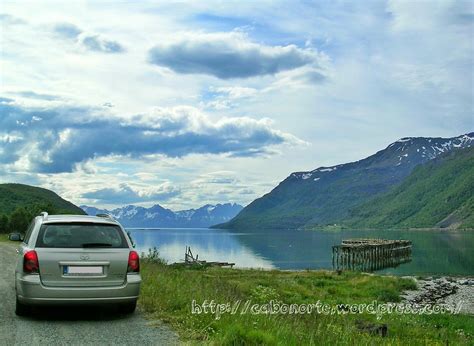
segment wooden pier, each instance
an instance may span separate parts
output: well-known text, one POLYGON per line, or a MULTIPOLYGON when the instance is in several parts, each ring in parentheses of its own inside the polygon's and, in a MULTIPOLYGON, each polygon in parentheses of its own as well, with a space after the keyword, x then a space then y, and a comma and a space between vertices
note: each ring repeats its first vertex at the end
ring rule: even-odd
POLYGON ((402 263, 411 262, 412 245, 411 241, 407 240, 364 239, 348 239, 342 241, 341 245, 332 246, 332 261, 334 270, 348 270, 373 271, 391 267, 395 267, 402 263))

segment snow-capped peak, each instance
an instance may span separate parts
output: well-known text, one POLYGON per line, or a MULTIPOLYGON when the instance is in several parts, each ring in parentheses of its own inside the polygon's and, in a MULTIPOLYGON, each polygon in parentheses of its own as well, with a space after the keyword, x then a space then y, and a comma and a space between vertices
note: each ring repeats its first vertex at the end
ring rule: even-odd
POLYGON ((238 214, 243 207, 235 203, 216 204, 215 205, 207 204, 197 209, 182 210, 174 212, 157 204, 149 208, 131 205, 109 211, 105 209, 98 209, 93 207, 81 206, 84 211, 90 215, 95 215, 99 213, 109 213, 126 227, 208 227, 212 225, 228 221, 238 214))
POLYGON ((385 149, 365 159, 346 164, 327 167, 320 167, 314 170, 305 172, 296 172, 291 174, 290 177, 302 180, 309 180, 310 178, 315 182, 333 173, 339 168, 343 170, 357 165, 364 164, 368 167, 374 165, 378 167, 385 167, 389 166, 396 167, 407 167, 410 169, 419 164, 435 158, 441 154, 457 148, 461 148, 472 147, 474 140, 474 132, 451 138, 436 138, 414 137, 404 137, 391 144, 385 149))

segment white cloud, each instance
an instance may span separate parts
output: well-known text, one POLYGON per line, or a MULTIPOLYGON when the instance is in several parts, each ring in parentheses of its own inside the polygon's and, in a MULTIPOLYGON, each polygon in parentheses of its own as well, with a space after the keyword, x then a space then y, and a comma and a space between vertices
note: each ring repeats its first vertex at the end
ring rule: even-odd
POLYGON ((208 33, 173 35, 172 39, 163 41, 153 47, 149 53, 149 60, 151 64, 167 67, 176 72, 187 74, 208 74, 222 79, 245 78, 266 75, 273 75, 279 72, 293 69, 310 64, 317 65, 319 56, 316 51, 309 49, 301 49, 294 45, 280 46, 271 46, 259 44, 249 40, 246 34, 238 31, 220 33, 208 33))
POLYGON ((100 188, 96 190, 88 191, 82 193, 82 197, 93 201, 94 204, 121 204, 140 203, 159 200, 165 202, 171 198, 180 194, 180 189, 167 182, 159 185, 149 186, 145 187, 135 186, 125 183, 121 183, 117 186, 115 186, 108 184, 108 187, 100 188))
POLYGON ((219 94, 223 94, 227 95, 228 98, 233 99, 237 99, 250 97, 255 95, 258 91, 257 89, 248 87, 236 86, 228 86, 226 87, 212 87, 211 86, 210 91, 219 94))
POLYGON ((474 9, 471 2, 467 1, 446 0, 426 1, 390 0, 387 1, 387 10, 393 17, 393 29, 400 31, 405 31, 428 32, 449 29, 450 26, 460 26, 471 25, 474 18, 474 9))
POLYGON ((22 170, 28 169, 34 172, 50 172, 55 173, 73 170, 76 165, 93 158, 114 155, 131 156, 141 158, 145 155, 160 154, 171 157, 180 157, 195 153, 200 154, 219 154, 249 157, 266 155, 275 151, 271 147, 284 144, 299 145, 305 143, 293 135, 272 128, 272 120, 265 118, 257 120, 249 117, 221 117, 216 120, 211 119, 208 115, 193 107, 178 106, 173 108, 156 108, 149 112, 130 117, 107 114, 90 107, 57 107, 27 108, 10 101, 0 103, 0 109, 6 116, 0 120, 1 127, 6 131, 6 135, 21 136, 22 140, 10 141, 4 143, 8 150, 0 154, 0 162, 22 170))

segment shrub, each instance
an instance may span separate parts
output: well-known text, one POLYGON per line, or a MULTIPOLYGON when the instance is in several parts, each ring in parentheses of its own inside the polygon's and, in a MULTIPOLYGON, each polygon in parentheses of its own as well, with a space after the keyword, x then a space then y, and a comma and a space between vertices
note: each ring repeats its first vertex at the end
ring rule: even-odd
POLYGON ((0 233, 8 233, 8 228, 9 220, 7 215, 4 214, 0 216, 0 233))
POLYGON ((168 263, 162 257, 161 259, 158 249, 155 247, 148 249, 148 254, 142 253, 142 256, 143 260, 149 263, 157 264, 161 265, 165 265, 168 263))

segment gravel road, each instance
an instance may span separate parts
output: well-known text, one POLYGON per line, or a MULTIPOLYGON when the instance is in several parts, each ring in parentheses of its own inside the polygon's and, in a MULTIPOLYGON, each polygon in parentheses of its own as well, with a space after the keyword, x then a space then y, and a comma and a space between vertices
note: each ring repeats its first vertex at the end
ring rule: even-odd
POLYGON ((35 308, 29 318, 17 317, 14 312, 15 304, 14 275, 14 269, 16 258, 15 243, 0 243, 0 345, 35 345, 39 344, 52 345, 152 345, 169 345, 178 344, 178 338, 170 329, 156 321, 146 320, 138 310, 133 315, 120 315, 114 307, 104 308, 51 307, 35 308))

